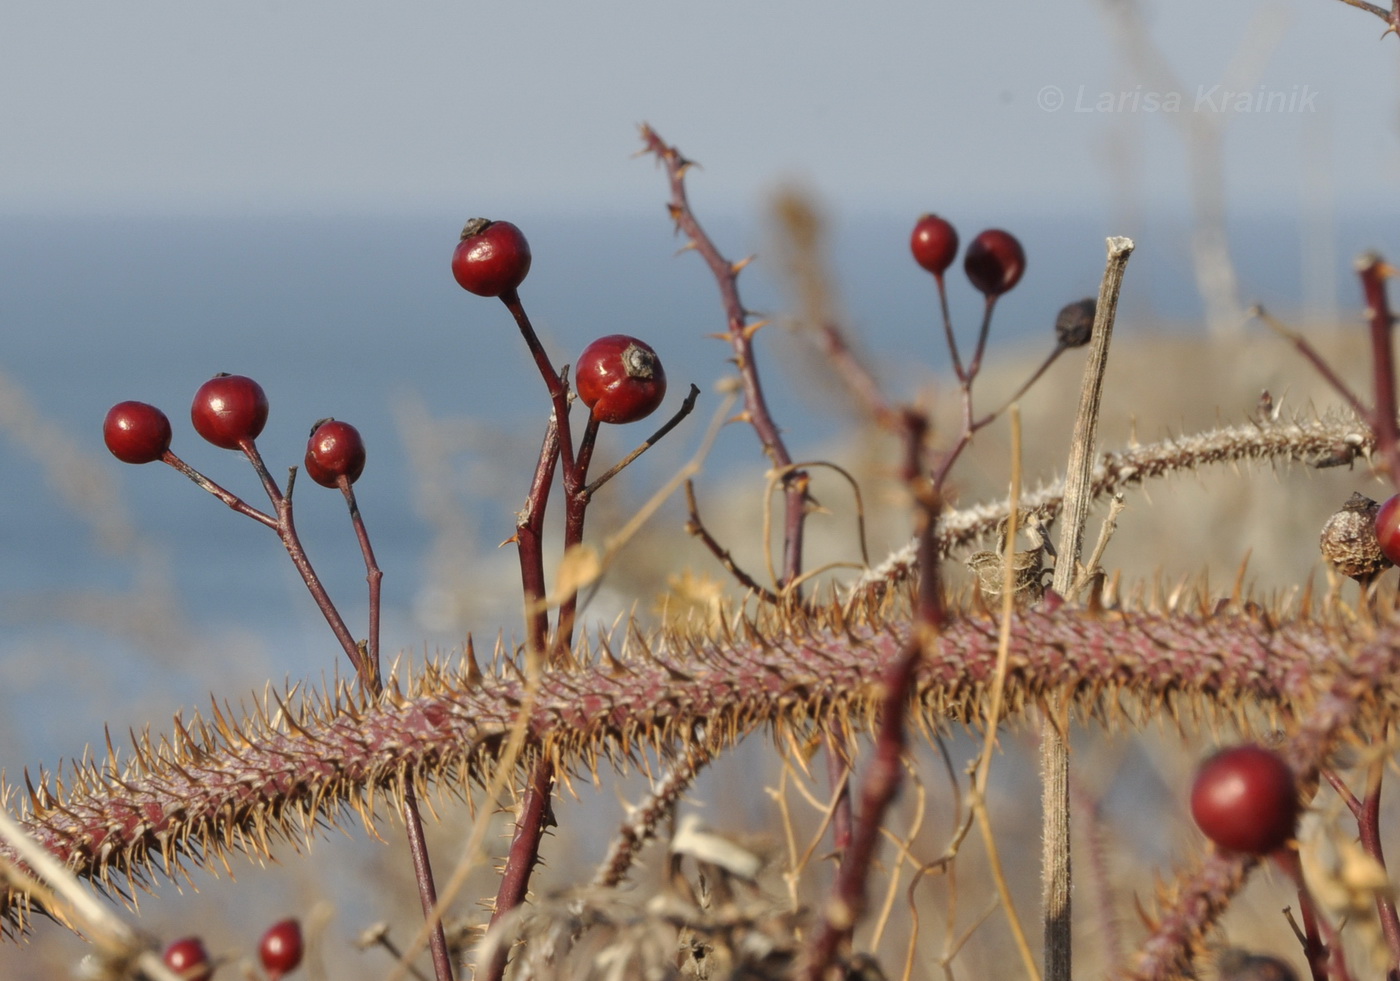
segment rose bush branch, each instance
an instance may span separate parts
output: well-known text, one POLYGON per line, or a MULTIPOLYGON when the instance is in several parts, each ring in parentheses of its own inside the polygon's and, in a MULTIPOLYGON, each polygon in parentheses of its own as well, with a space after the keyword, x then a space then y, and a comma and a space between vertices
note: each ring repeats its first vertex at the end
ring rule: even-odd
MULTIPOLYGON (((700 224, 689 204, 685 181, 691 163, 675 147, 664 142, 654 130, 644 124, 640 132, 647 149, 665 167, 671 190, 670 215, 678 230, 687 235, 687 247, 697 252, 709 268, 719 288, 727 323, 727 335, 740 376, 744 397, 744 418, 754 429, 772 466, 778 470, 790 467, 793 460, 768 407, 755 357, 753 340, 764 321, 749 322, 751 315, 740 298, 737 279, 747 262, 734 263, 724 257, 700 224)), ((783 561, 779 592, 802 575, 803 531, 807 502, 807 473, 794 469, 784 476, 785 506, 783 561)))
POLYGON ((1400 33, 1400 0, 1393 0, 1391 8, 1387 10, 1379 5, 1362 0, 1340 0, 1346 4, 1367 11, 1383 20, 1387 24, 1386 29, 1382 36, 1392 33, 1400 33))
MULTIPOLYGON (((397 797, 406 781, 483 781, 517 720, 526 682, 514 672, 472 678, 429 664, 417 678, 396 680, 374 703, 337 704, 331 695, 274 700, 265 712, 238 720, 214 706, 209 720, 180 721, 161 751, 143 739, 128 760, 67 771, 61 792, 49 773, 30 788, 10 787, 26 804, 23 824, 52 851, 82 874, 113 884, 176 872, 186 860, 201 864, 243 850, 265 855, 281 838, 300 838, 303 821, 335 823, 348 809, 371 821, 373 808, 397 797)), ((1107 618, 1062 607, 1055 611, 1022 610, 1012 620, 1005 705, 1017 714, 1051 691, 1103 711, 1100 721, 1122 713, 1148 719, 1169 694, 1179 713, 1214 704, 1311 705, 1309 737, 1318 747, 1349 727, 1363 727, 1400 711, 1392 679, 1400 667, 1400 626, 1332 623, 1300 616, 1262 628, 1248 616, 1128 612, 1107 618)), ((526 726, 533 749, 566 765, 606 764, 642 733, 661 746, 686 746, 702 722, 716 751, 758 728, 775 725, 809 733, 827 718, 862 719, 874 699, 884 696, 878 675, 906 650, 913 628, 906 610, 841 610, 830 626, 752 623, 753 638, 656 648, 627 660, 622 673, 608 665, 546 672, 526 726)), ((919 725, 964 715, 987 695, 997 660, 997 624, 979 616, 953 616, 917 666, 910 694, 919 725)))
MULTIPOLYGON (((367 451, 356 427, 333 419, 319 421, 312 429, 304 461, 304 469, 316 484, 341 490, 365 565, 368 590, 368 636, 361 650, 360 688, 369 698, 376 698, 383 692, 380 665, 380 621, 383 573, 378 565, 353 487, 363 472, 367 451)), ((450 953, 441 920, 437 914, 437 890, 415 789, 410 782, 404 789, 401 807, 414 875, 424 918, 433 924, 429 944, 437 981, 452 981, 453 973, 450 953)))
MULTIPOLYGON (((572 590, 559 601, 554 628, 550 631, 548 589, 543 556, 545 511, 557 475, 562 487, 565 511, 562 546, 567 564, 583 544, 587 510, 594 491, 689 414, 699 391, 693 387, 679 413, 650 440, 592 486, 586 482, 601 424, 627 424, 649 416, 664 401, 667 385, 660 359, 648 343, 627 335, 608 335, 587 346, 578 360, 574 384, 576 395, 590 413, 576 448, 570 425, 571 397, 567 369, 557 371, 535 332, 518 293, 532 263, 530 248, 521 230, 509 222, 473 219, 467 223, 452 257, 452 271, 459 285, 475 295, 500 298, 511 313, 548 389, 552 411, 525 504, 517 516, 515 536, 524 591, 528 674, 534 679, 547 667, 569 666, 578 598, 572 590)), ((554 762, 546 757, 534 760, 518 806, 517 820, 490 922, 495 926, 524 902, 550 813, 555 779, 554 762)), ((495 981, 505 973, 510 947, 496 947, 482 973, 483 981, 495 981)))
MULTIPOLYGON (((368 700, 378 697, 382 689, 379 664, 379 633, 382 577, 351 485, 362 475, 367 456, 363 441, 355 427, 327 418, 314 424, 303 463, 308 474, 319 485, 342 490, 366 567, 369 596, 368 638, 362 643, 355 641, 312 566, 296 532, 293 508, 296 468, 291 468, 284 492, 267 469, 255 441, 267 422, 268 400, 260 385, 246 377, 220 374, 199 388, 192 409, 192 420, 199 434, 218 447, 240 451, 253 467, 273 507, 275 518, 262 513, 193 469, 170 450, 171 430, 163 412, 142 403, 126 402, 113 407, 104 423, 104 439, 113 453, 125 462, 144 463, 160 459, 178 470, 233 509, 275 530, 354 668, 360 689, 368 700)), ((412 784, 403 793, 401 804, 412 859, 425 917, 432 918, 436 897, 430 861, 412 784)), ((445 938, 439 922, 430 942, 438 981, 453 981, 445 938)))

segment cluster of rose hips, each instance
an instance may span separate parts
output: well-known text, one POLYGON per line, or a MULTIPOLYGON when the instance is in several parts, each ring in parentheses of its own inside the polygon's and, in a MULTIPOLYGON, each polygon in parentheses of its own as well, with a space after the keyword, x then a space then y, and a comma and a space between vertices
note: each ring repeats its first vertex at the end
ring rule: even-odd
MULTIPOLYGON (((1016 286, 1025 271, 1025 255, 1021 244, 1012 234, 1000 229, 989 229, 982 232, 970 243, 964 256, 964 270, 971 284, 989 298, 1002 295, 1016 286)), ((948 221, 934 214, 925 214, 917 221, 911 236, 911 251, 917 263, 941 282, 946 271, 956 258, 959 242, 957 231, 948 221)))
POLYGON ((241 452, 253 467, 272 506, 270 514, 257 509, 190 466, 170 449, 172 432, 169 420, 159 408, 140 401, 124 401, 110 408, 103 425, 104 441, 115 457, 132 465, 163 461, 234 510, 275 530, 367 691, 378 691, 379 573, 351 485, 362 475, 366 460, 365 445, 356 427, 333 419, 321 419, 312 428, 304 458, 304 469, 318 485, 340 489, 346 500, 368 569, 370 585, 370 632, 363 644, 354 638, 314 570, 300 542, 293 519, 292 496, 296 472, 293 468, 284 491, 266 468, 255 442, 268 419, 269 403, 263 388, 249 377, 220 373, 199 387, 191 405, 191 421, 196 431, 214 446, 241 452))
MULTIPOLYGON (((246 450, 263 430, 270 407, 265 392, 257 382, 245 376, 220 373, 203 384, 197 392, 191 405, 191 420, 196 432, 210 443, 223 449, 246 450)), ((174 464, 177 459, 171 452, 172 428, 166 413, 154 406, 140 401, 123 401, 110 408, 103 425, 104 442, 115 457, 124 463, 139 464, 161 461, 174 464)), ((342 478, 352 484, 362 474, 366 458, 364 442, 355 426, 328 418, 314 425, 304 460, 306 473, 321 486, 336 488, 342 478)))
MULTIPOLYGON (((294 918, 288 918, 274 924, 265 931, 258 945, 258 956, 268 981, 278 981, 295 970, 301 963, 304 953, 304 944, 300 922, 294 918)), ((200 937, 192 936, 177 940, 169 945, 163 953, 163 962, 185 981, 211 981, 218 965, 200 937)))
MULTIPOLYGON (((575 393, 598 421, 613 424, 626 424, 646 418, 660 406, 666 393, 666 376, 655 350, 645 342, 629 335, 615 334, 598 338, 585 348, 575 367, 575 393)), ((511 222, 475 218, 467 223, 452 258, 451 267, 456 281, 467 291, 482 297, 505 297, 515 292, 529 272, 533 258, 527 240, 519 228, 511 222)))

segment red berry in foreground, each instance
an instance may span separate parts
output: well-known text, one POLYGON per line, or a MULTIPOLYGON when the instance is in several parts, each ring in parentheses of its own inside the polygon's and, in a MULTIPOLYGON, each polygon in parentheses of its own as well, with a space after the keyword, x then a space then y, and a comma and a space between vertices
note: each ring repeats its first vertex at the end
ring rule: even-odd
POLYGON ((910 248, 916 262, 925 270, 939 277, 950 267, 957 253, 959 241, 955 228, 945 219, 933 214, 923 214, 915 224, 911 238, 910 248))
POLYGON ((528 275, 532 259, 529 245, 520 229, 511 222, 474 218, 466 224, 452 258, 452 271, 459 285, 473 294, 489 297, 499 296, 518 287, 528 275))
POLYGON ((241 439, 254 439, 261 433, 266 423, 269 409, 267 397, 258 383, 244 376, 220 373, 202 385, 195 395, 191 408, 191 420, 196 431, 205 439, 216 446, 227 449, 238 449, 241 439))
POLYGON ((186 981, 210 981, 214 972, 212 960, 202 940, 197 937, 187 937, 171 943, 165 950, 162 958, 166 966, 186 981))
POLYGON ((259 944, 259 955, 261 962, 271 981, 275 981, 294 970, 302 961, 304 949, 302 933, 298 919, 290 918, 276 923, 265 932, 259 944))
POLYGON ((1400 564, 1400 495, 1391 497, 1381 504, 1375 516, 1375 527, 1377 540, 1382 553, 1393 563, 1400 564))
POLYGON ((1204 834, 1223 849, 1254 855, 1264 855, 1281 847, 1294 835, 1300 808, 1295 776, 1287 762, 1275 752, 1256 745, 1247 744, 1221 751, 1204 762, 1198 772, 1191 794, 1191 808, 1194 819, 1204 834))
POLYGON ((667 386, 665 372, 654 350, 644 342, 628 335, 616 334, 599 338, 586 347, 577 361, 575 385, 578 396, 600 422, 623 424, 637 421, 651 414, 663 401, 667 386))
POLYGON ((990 229, 980 233, 969 245, 964 256, 964 266, 966 274, 974 287, 989 297, 1000 296, 1015 287, 1024 273, 1026 261, 1022 246, 1014 236, 1000 229, 990 229))
POLYGON ((171 425, 166 415, 159 408, 137 401, 124 401, 113 406, 106 416, 103 427, 104 440, 108 448, 117 459, 129 464, 143 464, 159 460, 169 448, 172 437, 171 425))
POLYGON ((315 481, 324 487, 338 487, 338 478, 344 475, 352 485, 363 472, 366 460, 366 451, 361 435, 355 427, 350 424, 327 418, 314 428, 309 440, 304 461, 305 472, 315 481))

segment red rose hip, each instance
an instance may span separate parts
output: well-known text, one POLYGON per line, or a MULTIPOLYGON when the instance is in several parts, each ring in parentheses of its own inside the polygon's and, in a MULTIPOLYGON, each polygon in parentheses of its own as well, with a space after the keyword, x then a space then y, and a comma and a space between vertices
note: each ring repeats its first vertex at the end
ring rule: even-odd
POLYGON ((288 918, 275 924, 264 933, 259 945, 259 958, 271 981, 277 981, 295 969, 302 961, 304 950, 302 933, 298 919, 288 918))
POLYGON ((221 373, 203 384, 196 394, 191 407, 191 420, 196 431, 205 439, 216 446, 227 449, 239 449, 241 440, 253 440, 262 432, 268 417, 269 405, 266 395, 258 383, 244 376, 221 373))
POLYGON ((1393 563, 1400 564, 1400 531, 1400 494, 1391 497, 1381 504, 1375 515, 1375 527, 1378 544, 1384 556, 1393 563))
POLYGON ((336 487, 341 476, 346 477, 349 483, 354 483, 362 473, 366 462, 366 451, 361 435, 355 427, 347 423, 328 418, 317 424, 310 437, 304 461, 305 472, 317 483, 326 487, 336 487))
POLYGON ((575 385, 578 396, 600 422, 623 424, 637 421, 651 414, 663 401, 667 386, 665 372, 655 351, 645 342, 627 335, 615 334, 599 338, 586 347, 577 361, 575 385))
POLYGON ((1295 833, 1300 807, 1296 780, 1289 764, 1275 752, 1256 745, 1248 744, 1223 750, 1206 760, 1199 769, 1191 794, 1191 813, 1203 833, 1222 849, 1254 855, 1265 855, 1283 846, 1295 833))
POLYGON ((911 236, 910 248, 915 260, 923 269, 939 277, 950 267, 957 253, 959 241, 955 228, 945 219, 933 214, 923 214, 916 223, 911 236))
POLYGON ((113 406, 106 416, 103 427, 104 440, 108 448, 117 459, 129 464, 144 464, 161 459, 170 446, 172 435, 171 425, 166 415, 154 406, 137 401, 124 401, 113 406))
POLYGON ((529 245, 520 229, 511 222, 474 218, 466 224, 452 258, 452 271, 459 285, 473 294, 488 297, 498 297, 517 288, 525 279, 530 269, 532 258, 529 245))
POLYGON ((1015 287, 1024 273, 1026 261, 1024 252, 1018 240, 1008 232, 998 229, 990 229, 980 233, 969 245, 964 255, 964 269, 973 286, 990 298, 1000 296, 1015 287))
POLYGON ((212 960, 202 940, 197 937, 186 937, 171 943, 164 952, 162 958, 165 964, 185 981, 210 981, 214 972, 212 960))

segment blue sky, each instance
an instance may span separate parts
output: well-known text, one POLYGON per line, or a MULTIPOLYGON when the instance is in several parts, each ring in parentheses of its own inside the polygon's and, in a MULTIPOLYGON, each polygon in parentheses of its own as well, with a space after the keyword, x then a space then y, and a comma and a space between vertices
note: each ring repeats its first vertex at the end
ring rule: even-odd
POLYGON ((921 0, 709 0, 705 2, 360 2, 356 0, 253 0, 243 3, 66 0, 48 4, 8 4, 0 16, 0 212, 422 212, 443 207, 478 212, 525 205, 581 211, 655 208, 654 179, 632 160, 636 123, 646 120, 706 166, 701 192, 713 207, 750 210, 780 181, 799 178, 841 208, 907 208, 909 199, 969 202, 1017 211, 1104 207, 1114 195, 1174 208, 1186 200, 1186 169, 1178 125, 1191 114, 1211 114, 1225 126, 1229 198, 1241 207, 1291 211, 1305 195, 1334 194, 1342 207, 1392 207, 1400 201, 1396 87, 1400 40, 1379 41, 1380 21, 1334 0, 1158 2, 1142 8, 1150 33, 1177 77, 1178 112, 1161 111, 1173 96, 1126 62, 1103 0, 936 4, 921 0), (1241 78, 1256 106, 1271 94, 1290 102, 1281 112, 1225 113, 1220 94, 1241 78), (1243 51, 1254 66, 1231 75, 1243 51))

